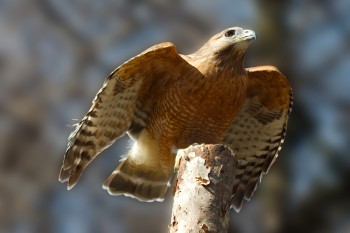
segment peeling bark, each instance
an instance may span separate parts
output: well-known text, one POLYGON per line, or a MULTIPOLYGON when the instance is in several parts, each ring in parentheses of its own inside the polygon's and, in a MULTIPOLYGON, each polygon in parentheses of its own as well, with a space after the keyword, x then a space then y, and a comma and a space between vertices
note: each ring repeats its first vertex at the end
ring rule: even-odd
POLYGON ((190 232, 227 232, 229 225, 230 208, 233 182, 234 178, 234 171, 237 161, 230 149, 222 145, 207 145, 203 144, 201 145, 191 146, 184 150, 179 151, 177 160, 178 172, 178 177, 174 189, 174 200, 171 221, 169 225, 169 233, 190 232))

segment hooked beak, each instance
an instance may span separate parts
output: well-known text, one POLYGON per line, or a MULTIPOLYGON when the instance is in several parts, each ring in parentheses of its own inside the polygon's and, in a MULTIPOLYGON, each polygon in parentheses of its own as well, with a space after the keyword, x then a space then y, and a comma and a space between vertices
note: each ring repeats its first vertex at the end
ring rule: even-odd
POLYGON ((242 41, 250 41, 256 39, 256 35, 254 31, 252 30, 243 30, 241 34, 240 36, 239 34, 239 40, 242 41))

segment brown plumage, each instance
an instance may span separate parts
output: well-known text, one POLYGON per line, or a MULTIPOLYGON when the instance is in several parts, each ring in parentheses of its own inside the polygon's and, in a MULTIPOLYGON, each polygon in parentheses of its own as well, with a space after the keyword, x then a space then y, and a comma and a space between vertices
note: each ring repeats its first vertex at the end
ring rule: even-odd
POLYGON ((275 67, 244 68, 244 56, 249 43, 256 36, 253 31, 235 27, 224 30, 213 37, 198 51, 190 55, 179 55, 172 43, 163 43, 152 47, 121 65, 109 76, 96 96, 90 109, 69 137, 69 141, 59 178, 63 182, 67 181, 69 190, 75 185, 87 165, 103 150, 126 133, 136 142, 118 167, 104 183, 104 187, 112 195, 124 194, 145 201, 162 200, 169 185, 169 181, 174 172, 174 164, 176 149, 185 148, 194 143, 225 144, 233 150, 239 160, 239 166, 236 173, 232 202, 236 210, 240 209, 244 198, 249 200, 262 173, 266 173, 274 161, 285 135, 287 122, 291 107, 292 99, 291 89, 286 78, 275 67))

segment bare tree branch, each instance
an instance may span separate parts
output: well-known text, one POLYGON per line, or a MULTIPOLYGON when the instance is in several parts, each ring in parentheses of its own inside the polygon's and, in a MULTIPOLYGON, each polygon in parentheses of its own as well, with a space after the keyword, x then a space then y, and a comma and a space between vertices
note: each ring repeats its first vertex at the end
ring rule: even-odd
POLYGON ((178 153, 178 163, 179 168, 177 181, 174 188, 175 194, 169 233, 181 232, 227 232, 229 226, 230 208, 233 182, 234 178, 234 171, 237 161, 230 149, 222 145, 207 145, 203 144, 190 147, 178 153))

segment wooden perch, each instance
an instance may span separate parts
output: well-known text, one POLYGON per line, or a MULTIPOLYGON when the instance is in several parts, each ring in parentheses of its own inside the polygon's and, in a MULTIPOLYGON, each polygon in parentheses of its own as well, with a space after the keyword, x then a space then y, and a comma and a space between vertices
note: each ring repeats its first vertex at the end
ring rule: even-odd
POLYGON ((207 145, 203 144, 201 145, 191 146, 184 150, 179 151, 177 159, 178 173, 178 177, 174 189, 175 193, 171 220, 169 233, 206 232, 214 232, 216 233, 228 231, 230 212, 231 199, 234 176, 234 171, 237 161, 231 150, 222 145, 207 145))

